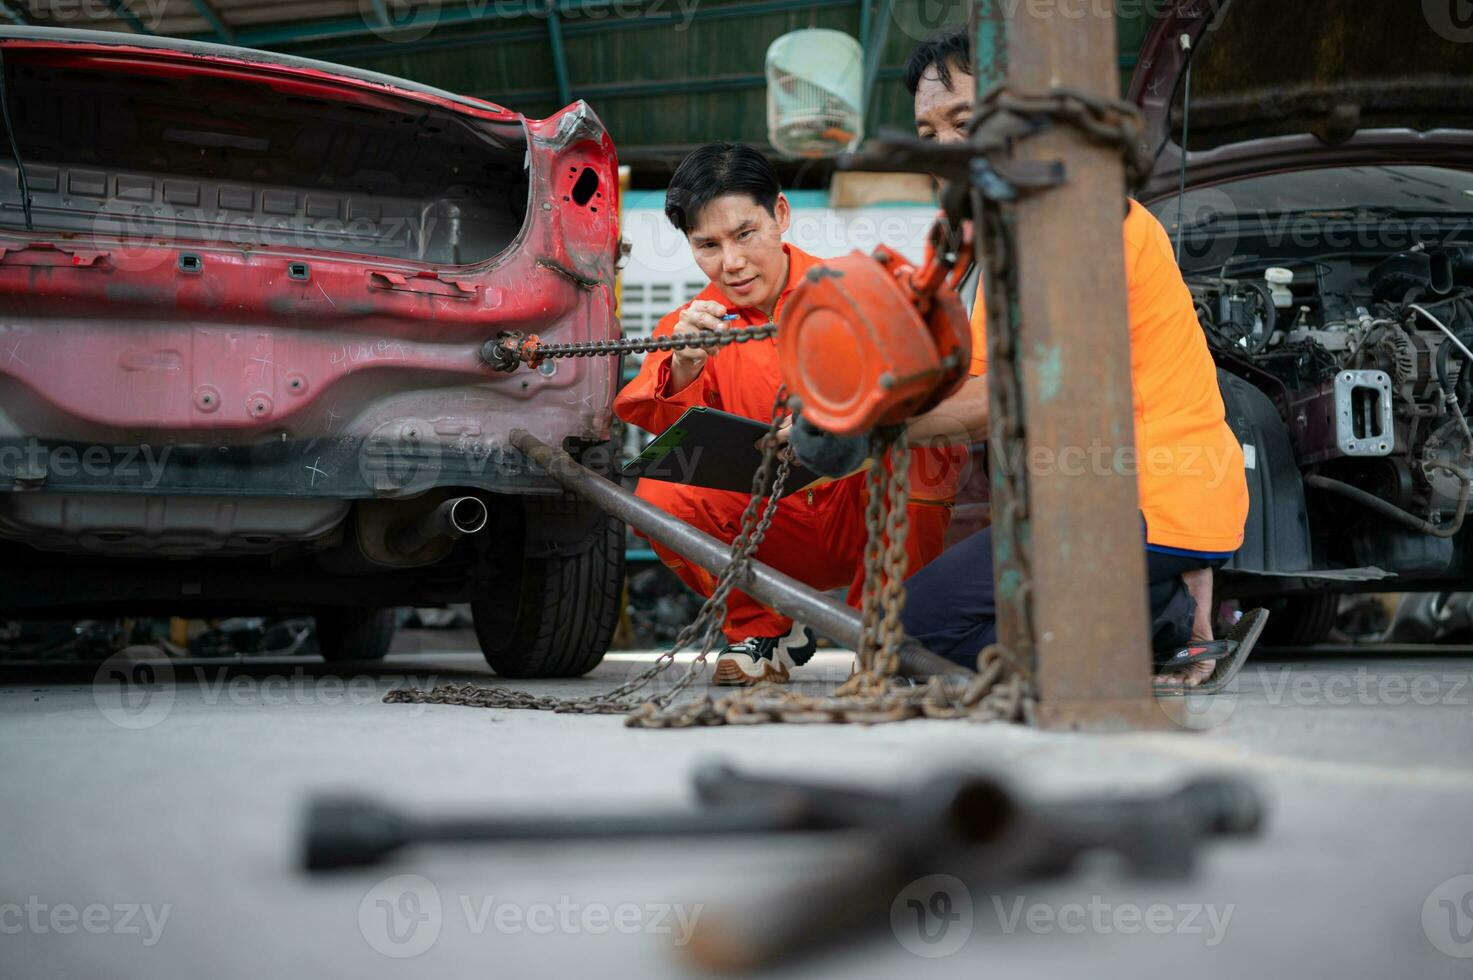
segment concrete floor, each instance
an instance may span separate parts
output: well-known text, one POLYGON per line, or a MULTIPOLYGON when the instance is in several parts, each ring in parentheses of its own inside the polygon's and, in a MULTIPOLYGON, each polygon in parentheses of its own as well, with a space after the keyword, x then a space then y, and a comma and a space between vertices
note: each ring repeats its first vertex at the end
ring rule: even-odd
MULTIPOLYGON (((906 894, 946 893, 946 929, 921 942, 901 894, 894 927, 775 972, 776 976, 1469 977, 1473 965, 1473 876, 1473 769, 1473 661, 1467 657, 1342 659, 1250 665, 1236 694, 1178 719, 1200 730, 1094 737, 931 720, 868 728, 827 726, 628 731, 619 718, 380 704, 383 692, 404 682, 494 682, 475 654, 394 654, 385 664, 333 669, 312 660, 176 663, 170 668, 0 665, 0 821, 7 845, 0 867, 0 974, 9 977, 372 977, 693 976, 679 942, 693 918, 719 917, 772 887, 826 880, 854 842, 735 840, 417 849, 373 870, 309 878, 296 867, 303 803, 321 790, 358 790, 420 812, 585 813, 689 808, 688 775, 699 762, 722 758, 757 770, 897 785, 950 763, 985 767, 1037 797, 1162 790, 1197 772, 1232 772, 1252 780, 1270 800, 1270 822, 1262 839, 1212 845, 1190 881, 1146 883, 1098 864, 1071 880, 992 893, 924 881, 906 894)), ((552 694, 591 693, 608 688, 649 659, 621 654, 582 681, 517 685, 552 694)), ((806 677, 834 681, 849 670, 844 655, 824 653, 806 677)))

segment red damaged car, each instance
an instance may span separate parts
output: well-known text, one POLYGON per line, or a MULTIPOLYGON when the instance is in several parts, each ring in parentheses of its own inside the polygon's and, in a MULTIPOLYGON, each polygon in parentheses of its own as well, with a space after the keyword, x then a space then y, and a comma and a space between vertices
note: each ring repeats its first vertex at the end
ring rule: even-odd
POLYGON ((497 373, 480 354, 503 330, 534 332, 556 343, 616 337, 614 281, 619 239, 615 151, 597 116, 581 101, 544 120, 386 76, 261 51, 95 32, 8 28, 0 30, 6 117, 0 155, 0 614, 17 618, 112 612, 205 615, 250 611, 315 613, 329 660, 383 656, 395 606, 470 601, 487 662, 507 676, 576 676, 599 663, 618 617, 623 567, 622 526, 563 493, 507 444, 517 426, 607 472, 615 359, 567 359, 517 373, 497 373))

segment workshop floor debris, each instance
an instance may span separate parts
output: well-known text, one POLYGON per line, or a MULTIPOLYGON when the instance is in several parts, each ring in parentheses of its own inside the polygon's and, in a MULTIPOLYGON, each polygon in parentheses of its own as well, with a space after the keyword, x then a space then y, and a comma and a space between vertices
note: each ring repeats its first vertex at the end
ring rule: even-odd
MULTIPOLYGON (((791 976, 888 977, 919 970, 928 976, 1465 976, 1472 945, 1473 846, 1466 831, 1473 798, 1473 660, 1466 651, 1445 658, 1363 658, 1249 664, 1232 694, 1180 721, 1203 730, 1102 737, 1047 733, 1012 726, 916 721, 895 725, 646 731, 626 729, 619 718, 380 703, 385 691, 405 683, 495 683, 475 653, 394 654, 381 665, 330 666, 309 660, 175 662, 158 674, 152 698, 125 703, 97 665, 0 668, 0 764, 9 784, 0 811, 9 846, 0 870, 0 925, 7 975, 130 978, 304 976, 504 976, 597 974, 646 978, 693 974, 679 946, 700 916, 823 869, 846 854, 843 841, 740 839, 408 850, 381 867, 311 879, 298 870, 304 801, 323 790, 357 791, 421 813, 595 813, 691 807, 690 772, 701 762, 722 759, 749 771, 893 786, 947 765, 973 763, 1037 797, 1158 791, 1208 771, 1247 777, 1264 792, 1270 813, 1261 839, 1210 845, 1196 877, 1184 883, 1130 880, 1103 864, 1067 880, 991 896, 953 883, 918 882, 914 904, 897 895, 891 931, 781 971, 791 976)), ((546 694, 585 695, 609 688, 654 655, 614 653, 591 676, 571 682, 507 682, 546 694)), ((821 652, 806 680, 837 684, 851 669, 849 655, 821 652)))

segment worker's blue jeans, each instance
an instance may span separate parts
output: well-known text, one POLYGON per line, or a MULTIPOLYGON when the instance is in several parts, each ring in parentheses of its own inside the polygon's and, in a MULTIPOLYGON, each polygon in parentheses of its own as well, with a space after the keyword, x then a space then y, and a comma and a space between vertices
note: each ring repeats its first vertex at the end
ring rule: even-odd
MULTIPOLYGON (((977 655, 997 638, 991 527, 987 528, 957 543, 907 581, 907 597, 902 619, 906 632, 931 651, 970 668, 975 665, 977 655)), ((1219 567, 1228 560, 1222 557, 1162 552, 1146 549, 1153 648, 1160 654, 1188 645, 1195 605, 1181 580, 1182 573, 1206 567, 1219 567)), ((1081 603, 1079 614, 1086 617, 1091 614, 1086 601, 1081 603)))

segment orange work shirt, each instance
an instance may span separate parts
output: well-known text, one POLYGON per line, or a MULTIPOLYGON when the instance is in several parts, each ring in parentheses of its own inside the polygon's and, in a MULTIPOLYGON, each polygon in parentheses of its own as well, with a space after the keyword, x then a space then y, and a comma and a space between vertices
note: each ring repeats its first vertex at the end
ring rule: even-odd
MULTIPOLYGON (((691 407, 706 406, 765 422, 770 419, 782 376, 775 337, 732 345, 713 351, 701 373, 680 391, 670 391, 672 351, 648 352, 636 377, 627 383, 615 399, 614 412, 623 420, 658 435, 691 407)), ((954 497, 966 456, 966 451, 953 448, 917 449, 911 468, 911 495, 918 501, 947 501, 954 497)), ((776 304, 772 320, 780 323, 785 306, 804 274, 821 260, 789 244, 782 245, 789 264, 787 280, 776 304)), ((715 284, 708 284, 695 299, 719 302, 738 318, 725 326, 734 329, 768 323, 766 316, 756 308, 736 306, 715 284)), ((686 304, 662 318, 651 334, 656 337, 671 335, 686 304)))
MULTIPOLYGON (((1148 544, 1211 553, 1235 552, 1242 544, 1249 502, 1242 449, 1227 423, 1214 364, 1164 226, 1145 208, 1133 200, 1124 223, 1125 264, 1130 332, 1135 442, 1135 453, 1094 456, 1121 470, 1137 472, 1140 506, 1146 520, 1148 544)), ((979 293, 972 317, 972 376, 987 371, 985 304, 979 293)), ((1063 447, 1052 447, 1060 452, 1059 467, 1064 469, 1063 447)))

